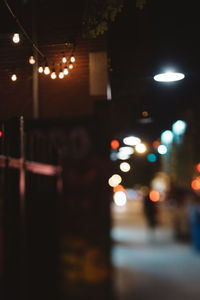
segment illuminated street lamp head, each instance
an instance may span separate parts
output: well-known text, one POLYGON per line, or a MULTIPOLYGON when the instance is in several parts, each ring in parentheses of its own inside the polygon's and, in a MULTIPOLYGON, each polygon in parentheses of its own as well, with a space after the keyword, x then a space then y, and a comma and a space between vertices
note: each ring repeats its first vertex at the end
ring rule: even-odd
POLYGON ((166 71, 166 72, 158 74, 154 76, 154 80, 160 82, 171 82, 178 81, 184 79, 185 75, 182 73, 178 73, 171 71, 166 71))

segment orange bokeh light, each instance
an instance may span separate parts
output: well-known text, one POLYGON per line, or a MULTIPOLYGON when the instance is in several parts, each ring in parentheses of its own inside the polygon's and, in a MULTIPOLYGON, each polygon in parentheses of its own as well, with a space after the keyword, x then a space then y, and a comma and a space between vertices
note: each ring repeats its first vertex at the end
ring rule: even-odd
POLYGON ((1 130, 0 133, 0 139, 3 135, 3 132, 1 130))
POLYGON ((119 141, 117 140, 112 140, 110 144, 112 149, 118 149, 120 144, 119 145, 119 141))
POLYGON ((191 185, 192 189, 196 190, 200 190, 200 177, 198 177, 192 181, 191 185))
POLYGON ((196 166, 197 173, 198 172, 200 172, 200 164, 199 162, 196 166))
POLYGON ((121 191, 127 194, 127 193, 123 186, 122 185, 118 185, 113 188, 114 193, 119 192, 117 191, 121 191))
POLYGON ((151 190, 149 193, 149 197, 151 201, 156 202, 160 200, 160 193, 156 190, 151 190))

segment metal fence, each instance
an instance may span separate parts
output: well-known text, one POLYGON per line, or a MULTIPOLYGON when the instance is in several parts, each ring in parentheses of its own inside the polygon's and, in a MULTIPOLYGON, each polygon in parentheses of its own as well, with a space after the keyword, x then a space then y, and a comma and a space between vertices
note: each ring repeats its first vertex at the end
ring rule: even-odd
POLYGON ((52 296, 56 299, 107 299, 111 299, 110 231, 110 192, 106 182, 109 176, 108 143, 109 138, 106 132, 106 126, 93 118, 81 120, 36 120, 24 121, 23 116, 3 123, 2 128, 0 163, 1 173, 1 187, 3 191, 3 272, 4 300, 15 298, 22 300, 33 299, 47 299, 52 296))

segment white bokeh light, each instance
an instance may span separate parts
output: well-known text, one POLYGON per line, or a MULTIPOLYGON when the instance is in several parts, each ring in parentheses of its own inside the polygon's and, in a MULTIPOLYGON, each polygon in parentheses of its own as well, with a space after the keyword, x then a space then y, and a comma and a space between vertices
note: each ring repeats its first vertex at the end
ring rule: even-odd
POLYGON ((130 155, 122 152, 118 152, 117 155, 118 159, 121 160, 126 160, 130 158, 130 155))
POLYGON ((138 153, 142 153, 146 152, 147 148, 145 144, 141 143, 139 145, 138 143, 135 147, 135 149, 138 153))
POLYGON ((175 135, 180 135, 184 134, 187 127, 187 126, 186 122, 181 120, 177 120, 172 126, 172 131, 173 131, 175 135))
POLYGON ((124 192, 120 191, 119 191, 115 193, 113 197, 114 199, 115 204, 118 206, 124 206, 126 204, 127 200, 126 194, 124 192))
POLYGON ((127 172, 131 169, 130 164, 126 162, 122 162, 120 165, 120 170, 123 172, 127 172))
POLYGON ((141 141, 141 139, 137 137, 133 136, 127 136, 129 137, 125 137, 123 140, 124 144, 130 146, 134 146, 140 143, 141 141))
POLYGON ((167 153, 167 147, 164 145, 159 145, 157 149, 157 150, 159 154, 163 155, 167 153))
POLYGON ((167 145, 171 144, 173 140, 173 134, 171 130, 167 130, 163 132, 162 132, 161 136, 161 140, 162 144, 167 145))
POLYGON ((121 147, 119 148, 119 152, 122 153, 129 155, 133 154, 134 152, 134 151, 133 147, 130 147, 126 146, 128 147, 124 146, 126 147, 121 147))
POLYGON ((109 178, 108 183, 111 187, 115 187, 121 183, 122 179, 120 175, 116 174, 113 175, 109 178))

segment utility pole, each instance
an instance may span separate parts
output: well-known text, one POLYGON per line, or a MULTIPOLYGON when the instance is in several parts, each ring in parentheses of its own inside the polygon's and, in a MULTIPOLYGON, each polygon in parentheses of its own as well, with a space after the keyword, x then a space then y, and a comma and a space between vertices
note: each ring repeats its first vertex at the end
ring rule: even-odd
MULTIPOLYGON (((33 117, 34 119, 38 119, 39 117, 39 94, 38 79, 39 81, 38 74, 38 53, 34 47, 33 48, 33 55, 36 61, 34 65, 33 66, 33 70, 32 74, 33 78, 32 83, 32 92, 33 110, 33 117)), ((37 47, 37 0, 32 0, 32 37, 35 44, 37 47)))

